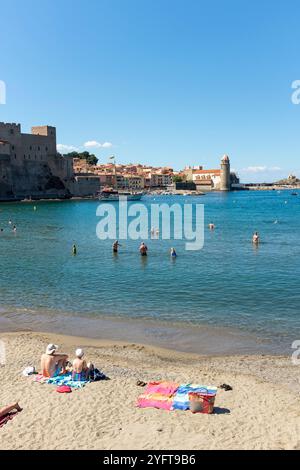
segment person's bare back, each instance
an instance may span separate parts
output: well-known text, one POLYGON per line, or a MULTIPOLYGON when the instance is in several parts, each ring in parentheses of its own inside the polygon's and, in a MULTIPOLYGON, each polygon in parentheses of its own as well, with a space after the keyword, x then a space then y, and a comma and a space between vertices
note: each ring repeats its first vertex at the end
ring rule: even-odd
POLYGON ((77 357, 73 362, 73 369, 75 373, 81 373, 81 372, 86 370, 87 368, 87 366, 86 361, 77 357))
POLYGON ((57 354, 56 351, 59 347, 53 344, 47 345, 46 353, 41 355, 41 365, 42 375, 45 377, 52 377, 58 373, 64 373, 66 364, 68 357, 66 354, 57 354))

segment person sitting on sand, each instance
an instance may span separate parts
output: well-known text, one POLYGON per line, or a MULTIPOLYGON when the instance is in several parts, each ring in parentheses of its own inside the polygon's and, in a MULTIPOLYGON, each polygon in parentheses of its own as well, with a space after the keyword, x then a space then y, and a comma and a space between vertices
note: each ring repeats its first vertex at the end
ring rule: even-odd
POLYGON ((147 256, 147 253, 148 249, 144 242, 142 242, 139 249, 141 256, 147 256))
POLYGON ((53 344, 49 344, 46 349, 46 353, 41 356, 41 365, 42 375, 45 377, 53 377, 62 374, 66 373, 66 366, 68 358, 67 354, 58 354, 56 353, 58 346, 53 344))
POLYGON ((253 234, 252 241, 254 244, 259 244, 260 240, 260 238, 258 232, 256 232, 253 234))
POLYGON ((84 351, 80 348, 78 348, 75 353, 76 357, 73 362, 73 364, 72 379, 78 381, 84 381, 88 379, 89 377, 90 371, 94 368, 93 364, 89 363, 87 364, 84 358, 84 351))
POLYGON ((9 414, 10 412, 15 410, 19 412, 23 410, 22 409, 17 402, 13 404, 3 407, 4 408, 0 409, 0 418, 1 418, 9 414))

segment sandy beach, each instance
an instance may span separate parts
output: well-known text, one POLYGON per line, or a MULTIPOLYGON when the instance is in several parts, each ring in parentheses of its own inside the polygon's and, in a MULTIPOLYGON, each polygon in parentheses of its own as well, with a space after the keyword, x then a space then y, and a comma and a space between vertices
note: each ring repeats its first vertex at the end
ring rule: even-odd
POLYGON ((1 406, 18 400, 24 409, 0 430, 0 449, 173 449, 300 449, 300 369, 292 365, 290 358, 281 356, 251 356, 211 357, 182 353, 146 346, 37 333, 3 333, 1 337, 6 347, 6 365, 0 368, 0 400, 1 406), (91 360, 109 376, 111 380, 89 384, 83 389, 67 394, 58 394, 53 386, 34 383, 32 379, 23 377, 20 372, 28 365, 39 367, 39 358, 48 343, 60 344, 60 349, 73 357, 75 347, 80 346, 85 349, 87 358, 91 360), (189 412, 175 411, 171 412, 153 409, 139 409, 134 405, 142 389, 135 384, 138 379, 145 381, 165 379, 181 382, 196 382, 209 385, 231 384, 233 391, 218 390, 215 413, 211 415, 193 414, 189 412))

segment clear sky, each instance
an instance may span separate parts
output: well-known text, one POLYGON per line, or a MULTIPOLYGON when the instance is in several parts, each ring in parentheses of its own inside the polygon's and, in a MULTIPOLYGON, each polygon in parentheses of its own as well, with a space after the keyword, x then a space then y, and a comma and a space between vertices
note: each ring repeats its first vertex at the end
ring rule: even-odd
POLYGON ((229 154, 234 169, 238 171, 243 181, 275 180, 292 172, 300 175, 300 105, 291 104, 292 82, 300 78, 299 46, 300 42, 300 0, 133 0, 12 0, 1 3, 0 52, 0 79, 6 83, 6 105, 0 105, 0 121, 21 122, 23 131, 29 131, 31 125, 49 124, 57 127, 59 148, 66 151, 73 148, 93 151, 104 163, 110 154, 116 154, 118 163, 139 162, 157 165, 171 165, 177 170, 188 164, 201 164, 209 168, 219 167, 219 158, 225 153, 229 154))

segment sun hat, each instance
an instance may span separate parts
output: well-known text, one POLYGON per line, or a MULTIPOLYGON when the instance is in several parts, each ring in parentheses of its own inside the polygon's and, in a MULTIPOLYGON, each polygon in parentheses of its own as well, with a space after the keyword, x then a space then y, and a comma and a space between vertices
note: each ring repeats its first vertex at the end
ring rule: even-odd
POLYGON ((84 353, 83 349, 79 348, 75 350, 76 358, 77 356, 80 360, 84 355, 84 353))
POLYGON ((46 354, 51 355, 58 349, 58 346, 54 344, 49 344, 46 349, 46 354))

